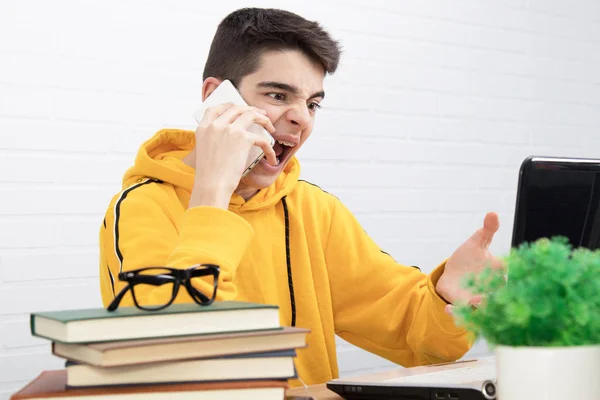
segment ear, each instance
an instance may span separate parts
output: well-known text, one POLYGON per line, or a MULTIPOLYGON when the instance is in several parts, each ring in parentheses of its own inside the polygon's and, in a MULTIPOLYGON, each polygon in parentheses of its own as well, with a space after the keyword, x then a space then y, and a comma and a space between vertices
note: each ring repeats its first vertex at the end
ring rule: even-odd
POLYGON ((204 80, 202 87, 202 101, 205 101, 208 96, 219 86, 222 81, 222 80, 219 79, 214 77, 209 77, 204 80))

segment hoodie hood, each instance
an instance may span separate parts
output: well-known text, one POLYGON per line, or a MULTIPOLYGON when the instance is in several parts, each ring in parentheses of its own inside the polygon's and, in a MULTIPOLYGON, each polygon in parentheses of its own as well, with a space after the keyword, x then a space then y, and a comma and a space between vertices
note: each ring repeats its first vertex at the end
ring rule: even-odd
MULTIPOLYGON (((182 159, 195 148, 195 131, 172 129, 164 129, 159 131, 151 138, 142 144, 137 154, 134 165, 127 170, 123 178, 123 188, 125 189, 141 179, 156 179, 191 193, 194 183, 195 169, 185 164, 182 159)), ((293 190, 298 181, 300 173, 300 166, 298 161, 294 156, 273 184, 266 188, 260 190, 257 194, 247 201, 240 196, 234 193, 230 201, 230 209, 250 211, 269 207, 274 205, 293 190)))

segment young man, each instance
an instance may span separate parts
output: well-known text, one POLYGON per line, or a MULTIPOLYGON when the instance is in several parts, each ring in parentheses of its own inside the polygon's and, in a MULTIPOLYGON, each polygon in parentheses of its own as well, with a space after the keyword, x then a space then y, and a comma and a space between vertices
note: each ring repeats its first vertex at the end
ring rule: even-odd
MULTIPOLYGON (((221 266, 217 300, 231 299, 280 305, 282 324, 310 328, 308 348, 298 351, 297 364, 299 376, 308 384, 322 383, 338 376, 334 334, 358 346, 407 367, 461 358, 473 342, 469 334, 455 325, 446 309, 457 300, 476 301, 460 288, 461 277, 468 272, 481 270, 492 257, 487 250, 499 223, 494 213, 487 214, 482 227, 428 276, 416 268, 399 264, 373 242, 346 207, 334 196, 309 183, 299 180, 300 166, 294 155, 310 136, 320 102, 324 99, 323 80, 337 69, 340 53, 338 45, 319 25, 288 12, 269 9, 241 9, 227 16, 218 27, 206 62, 202 95, 204 99, 225 79, 233 81, 251 108, 225 104, 209 109, 195 131, 161 130, 141 147, 134 164, 124 175, 123 190, 111 200, 100 235, 100 276, 103 304, 108 305, 125 284, 116 279, 119 272, 150 266, 167 266, 184 269, 197 264, 210 263, 221 266), (254 145, 261 146, 267 156, 247 176, 240 180, 249 150, 254 145), (265 140, 247 130, 254 121, 265 127, 277 141, 272 149, 265 140)), ((162 286, 136 293, 137 300, 145 304, 164 304, 171 296, 170 288, 162 286)), ((181 289, 176 302, 192 302, 186 291, 181 289)), ((132 298, 129 292, 121 304, 132 305, 132 298)), ((205 281, 195 282, 207 291, 211 291, 205 281)))

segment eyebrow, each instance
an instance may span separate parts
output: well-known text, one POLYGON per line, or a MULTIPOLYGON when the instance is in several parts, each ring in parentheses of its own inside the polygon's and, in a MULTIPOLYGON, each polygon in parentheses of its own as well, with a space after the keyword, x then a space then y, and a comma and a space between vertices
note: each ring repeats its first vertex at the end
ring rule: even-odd
MULTIPOLYGON (((296 86, 281 82, 271 81, 266 81, 264 82, 259 82, 256 87, 277 89, 289 92, 296 95, 300 92, 296 86)), ((309 96, 309 99, 315 98, 319 97, 325 99, 325 91, 318 91, 309 96)))

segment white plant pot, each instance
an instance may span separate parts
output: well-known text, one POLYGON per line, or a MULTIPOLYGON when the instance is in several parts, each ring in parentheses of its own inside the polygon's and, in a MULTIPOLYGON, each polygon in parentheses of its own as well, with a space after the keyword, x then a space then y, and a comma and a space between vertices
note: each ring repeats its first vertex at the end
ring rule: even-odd
POLYGON ((600 400, 600 345, 591 346, 557 347, 519 347, 497 346, 495 350, 496 355, 497 383, 498 400, 600 400))

